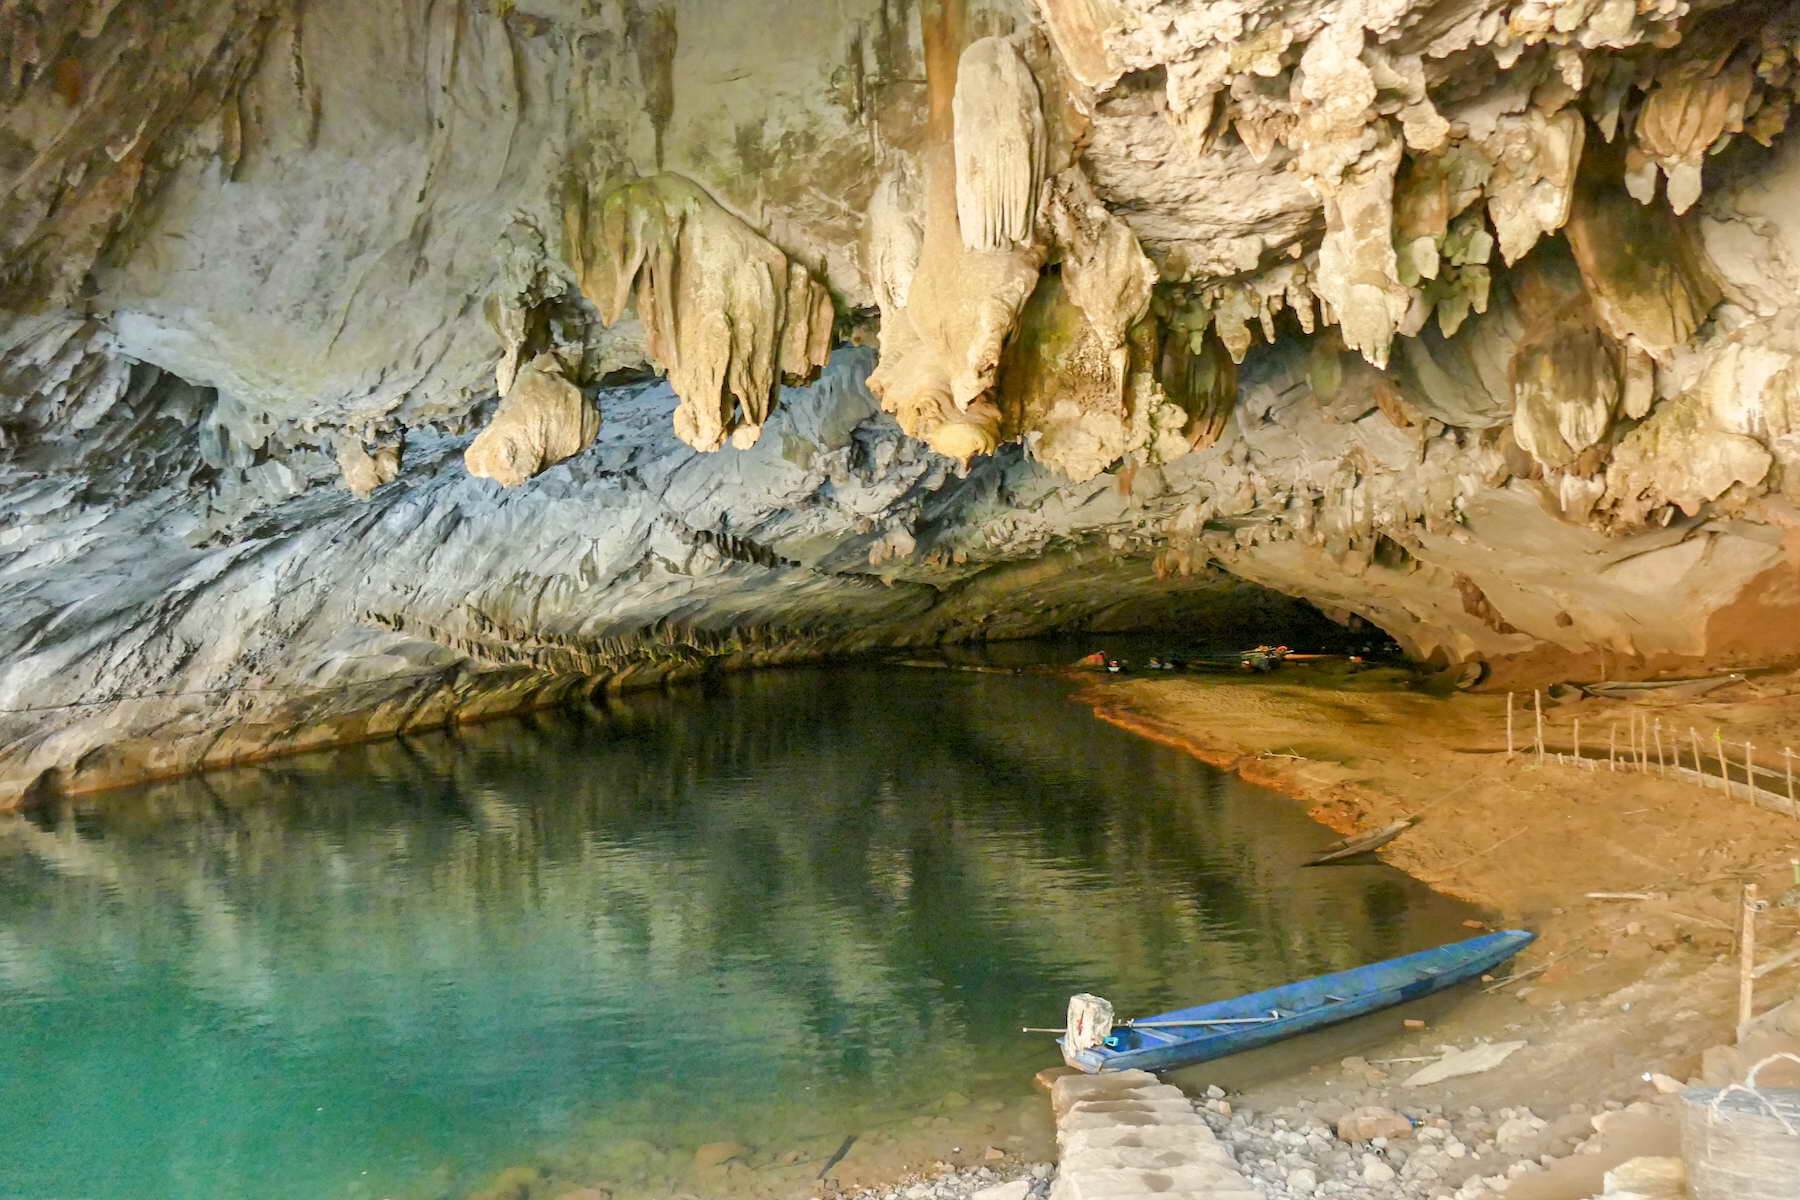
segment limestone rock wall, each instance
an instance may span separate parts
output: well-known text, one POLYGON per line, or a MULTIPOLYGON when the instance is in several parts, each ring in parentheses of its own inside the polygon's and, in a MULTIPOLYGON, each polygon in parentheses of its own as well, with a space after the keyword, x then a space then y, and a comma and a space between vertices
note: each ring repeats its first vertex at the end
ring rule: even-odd
POLYGON ((287 487, 209 465, 188 427, 212 399, 168 378, 124 396, 90 433, 107 451, 36 477, 16 459, 0 475, 9 497, 0 575, 0 797, 15 801, 31 789, 82 788, 546 703, 597 688, 688 675, 704 669, 981 636, 1012 636, 1082 624, 1127 627, 1167 610, 1203 630, 1257 619, 1290 629, 1303 613, 1217 571, 1191 580, 1159 579, 1147 558, 1080 550, 1081 535, 1050 546, 1046 528, 1071 521, 1088 533, 1130 527, 1108 484, 1029 501, 1043 516, 963 542, 953 537, 965 512, 1012 513, 1011 492, 1049 481, 1014 452, 965 476, 880 418, 865 384, 871 355, 844 351, 809 388, 785 389, 761 441, 743 453, 701 454, 673 437, 667 384, 641 384, 605 393, 606 420, 592 446, 510 489, 470 474, 463 461, 481 439, 414 432, 402 474, 359 501, 339 485, 337 462, 324 446, 286 454, 287 487), (195 510, 195 481, 216 474, 206 510, 195 510))

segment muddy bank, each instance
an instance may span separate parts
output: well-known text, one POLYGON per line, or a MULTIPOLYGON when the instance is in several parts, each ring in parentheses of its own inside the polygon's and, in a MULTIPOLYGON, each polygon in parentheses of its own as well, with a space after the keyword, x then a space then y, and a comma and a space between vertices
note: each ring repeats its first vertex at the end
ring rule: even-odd
MULTIPOLYGON (((1673 1127, 1647 1074, 1684 1081, 1730 1073, 1718 1047, 1736 1036, 1736 922, 1745 882, 1777 902, 1757 923, 1765 963, 1792 947, 1800 924, 1791 859, 1800 856, 1800 821, 1687 778, 1650 771, 1611 769, 1603 754, 1612 728, 1623 746, 1634 717, 1649 731, 1697 731, 1709 749, 1716 727, 1736 759, 1746 739, 1779 765, 1781 746, 1800 745, 1800 677, 1772 673, 1699 698, 1586 699, 1546 705, 1548 758, 1506 753, 1506 695, 1428 694, 1401 672, 1306 668, 1266 677, 1127 676, 1093 680, 1076 695, 1102 719, 1183 750, 1298 800, 1324 825, 1347 835, 1415 815, 1421 822, 1379 855, 1423 880, 1491 911, 1489 925, 1532 928, 1540 939, 1495 980, 1321 1037, 1308 1056, 1259 1052, 1178 1073, 1173 1080, 1198 1097, 1214 1086, 1262 1123, 1240 1131, 1239 1159, 1267 1163, 1260 1181, 1275 1195, 1306 1193, 1285 1187, 1289 1170, 1314 1170, 1322 1191, 1362 1195, 1364 1160, 1333 1143, 1328 1164, 1281 1166, 1291 1132, 1306 1142, 1348 1108, 1380 1104, 1432 1126, 1443 1120, 1475 1129, 1455 1160, 1412 1140, 1370 1172, 1404 1171, 1407 1150, 1429 1154, 1416 1195, 1484 1195, 1503 1187, 1510 1175, 1535 1177, 1506 1194, 1547 1199, 1597 1194, 1603 1155, 1590 1146, 1576 1181, 1560 1180, 1556 1158, 1592 1136, 1594 1115, 1631 1106, 1653 1112, 1635 1152, 1673 1153, 1673 1127), (1525 1043, 1495 1070, 1422 1087, 1404 1086, 1406 1075, 1450 1049, 1503 1040, 1525 1043), (1596 764, 1558 763, 1579 717, 1596 764), (1511 1145, 1496 1135, 1511 1120, 1511 1145)), ((1773 971, 1758 984, 1756 1011, 1763 1014, 1795 994, 1800 968, 1773 971)), ((1521 702, 1515 736, 1522 751, 1532 735, 1521 702)))

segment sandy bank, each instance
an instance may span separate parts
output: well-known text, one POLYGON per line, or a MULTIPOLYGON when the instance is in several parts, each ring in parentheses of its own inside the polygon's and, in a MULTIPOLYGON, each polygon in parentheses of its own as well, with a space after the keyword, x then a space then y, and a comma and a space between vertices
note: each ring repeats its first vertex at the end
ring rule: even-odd
MULTIPOLYGON (((1788 674, 1759 677, 1699 699, 1662 696, 1625 702, 1589 698, 1545 706, 1549 760, 1506 755, 1506 695, 1428 695, 1400 672, 1291 667, 1269 677, 1129 676, 1093 680, 1076 695, 1103 719, 1183 750, 1303 802, 1321 823, 1348 834, 1418 814, 1420 824, 1380 853, 1389 863, 1492 911, 1492 925, 1528 927, 1541 935, 1506 978, 1323 1035, 1305 1054, 1260 1052, 1189 1070, 1175 1079, 1194 1095, 1222 1085, 1239 1107, 1301 1118, 1374 1102, 1417 1114, 1529 1109, 1543 1134, 1458 1164, 1444 1188, 1570 1149, 1587 1114, 1655 1098, 1645 1073, 1697 1078, 1707 1048, 1733 1040, 1736 1023, 1735 923, 1744 882, 1776 901, 1794 884, 1790 859, 1800 855, 1800 822, 1684 778, 1556 763, 1580 717, 1585 748, 1605 750, 1610 727, 1624 746, 1634 714, 1670 742, 1694 728, 1709 756, 1717 727, 1740 763, 1745 739, 1779 769, 1781 746, 1800 746, 1800 679, 1788 674), (1505 1039, 1527 1043, 1498 1070, 1421 1088, 1400 1085, 1412 1065, 1449 1047, 1505 1039)), ((1794 946, 1800 910, 1776 904, 1758 920, 1763 962, 1794 946)), ((1758 985, 1759 1014, 1795 995, 1798 966, 1773 972, 1758 985)), ((1584 1182, 1549 1188, 1554 1172, 1508 1191, 1522 1197, 1586 1196, 1597 1192, 1598 1174, 1584 1182)), ((1519 709, 1518 744, 1530 742, 1527 693, 1519 709)))

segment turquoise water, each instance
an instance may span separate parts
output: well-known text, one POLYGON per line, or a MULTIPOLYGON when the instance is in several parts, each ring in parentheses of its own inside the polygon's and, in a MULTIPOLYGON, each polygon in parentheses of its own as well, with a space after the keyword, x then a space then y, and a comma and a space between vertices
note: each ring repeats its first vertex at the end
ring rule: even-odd
POLYGON ((1055 1061, 1054 1048, 1017 1027, 1057 1024, 1070 991, 1100 990, 1129 1012, 1193 1003, 1456 938, 1466 910, 1383 866, 1296 872, 1296 861, 1329 836, 1284 801, 1103 724, 1043 677, 859 668, 781 671, 650 698, 313 755, 96 798, 0 823, 0 1193, 31 1200, 450 1197, 530 1179, 538 1186, 494 1194, 555 1196, 581 1185, 654 1193, 805 1194, 822 1158, 855 1133, 841 1172, 875 1171, 909 1157, 1032 1151, 1043 1135, 1029 1074, 1055 1061), (724 1167, 694 1170, 695 1146, 738 1142, 724 1167))

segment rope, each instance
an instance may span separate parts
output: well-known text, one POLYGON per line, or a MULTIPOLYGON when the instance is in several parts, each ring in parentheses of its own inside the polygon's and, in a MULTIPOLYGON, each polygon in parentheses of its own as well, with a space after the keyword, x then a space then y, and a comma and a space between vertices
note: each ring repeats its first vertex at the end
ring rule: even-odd
POLYGON ((1733 1083, 1720 1090, 1709 1105, 1709 1121, 1716 1125, 1720 1119, 1720 1107, 1726 1097, 1734 1093, 1742 1093, 1752 1097, 1764 1106, 1790 1136, 1800 1136, 1800 1129, 1796 1129, 1775 1103, 1756 1088, 1757 1075, 1764 1067, 1779 1060, 1788 1060, 1800 1065, 1800 1056, 1790 1052, 1777 1052, 1761 1060, 1748 1073, 1744 1084, 1733 1083))

